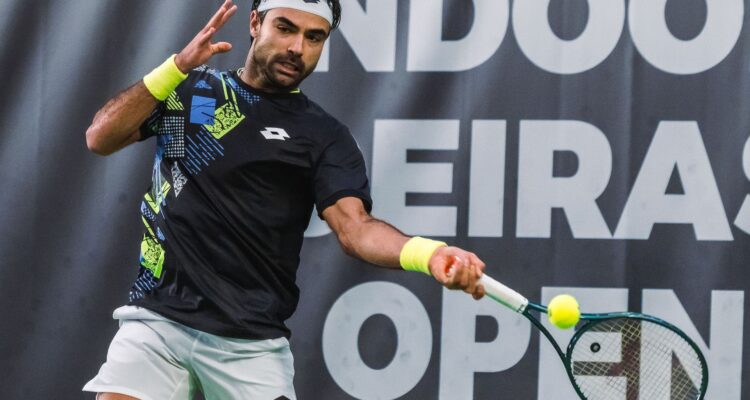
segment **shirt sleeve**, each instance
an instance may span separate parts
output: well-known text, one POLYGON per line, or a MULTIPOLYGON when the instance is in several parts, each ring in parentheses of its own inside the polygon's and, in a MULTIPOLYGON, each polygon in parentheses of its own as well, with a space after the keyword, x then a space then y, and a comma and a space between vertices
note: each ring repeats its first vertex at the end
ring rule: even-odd
POLYGON ((149 138, 158 134, 161 121, 165 108, 164 103, 159 103, 152 112, 141 125, 139 129, 140 131, 141 137, 138 141, 143 141, 149 138))
POLYGON ((172 134, 176 127, 179 126, 180 118, 184 118, 185 110, 182 100, 191 86, 191 82, 201 73, 195 70, 189 72, 187 78, 180 83, 165 101, 159 102, 152 112, 141 125, 139 129, 141 134, 140 142, 154 136, 165 134, 172 134))
POLYGON ((322 212, 328 207, 334 204, 340 199, 346 197, 356 197, 362 200, 365 209, 369 213, 372 207, 372 201, 370 196, 369 183, 366 173, 366 168, 363 156, 354 139, 346 128, 342 126, 335 141, 328 145, 321 156, 315 171, 314 186, 315 202, 319 217, 323 219, 322 212))

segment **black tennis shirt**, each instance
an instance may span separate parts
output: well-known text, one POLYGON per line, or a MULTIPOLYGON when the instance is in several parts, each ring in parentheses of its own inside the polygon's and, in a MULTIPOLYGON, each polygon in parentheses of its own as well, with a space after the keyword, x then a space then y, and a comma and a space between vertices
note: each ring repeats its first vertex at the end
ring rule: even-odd
POLYGON ((253 339, 266 339, 291 335, 284 323, 296 309, 300 293, 295 281, 304 233, 315 205, 320 212, 343 197, 359 197, 369 212, 371 202, 363 157, 348 129, 300 92, 268 94, 257 91, 243 83, 234 71, 222 72, 203 66, 191 72, 188 77, 153 113, 140 128, 143 139, 156 135, 157 147, 151 186, 140 205, 144 231, 141 247, 139 275, 130 292, 130 303, 149 309, 168 318, 199 330, 223 336, 253 339))

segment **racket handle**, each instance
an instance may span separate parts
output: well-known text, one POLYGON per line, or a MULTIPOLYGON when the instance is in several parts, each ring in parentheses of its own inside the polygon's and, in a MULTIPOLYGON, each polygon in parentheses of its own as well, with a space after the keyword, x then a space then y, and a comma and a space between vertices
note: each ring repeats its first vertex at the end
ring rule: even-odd
POLYGON ((524 296, 487 275, 483 274, 479 281, 484 287, 486 295, 516 312, 520 313, 525 310, 529 302, 524 296))

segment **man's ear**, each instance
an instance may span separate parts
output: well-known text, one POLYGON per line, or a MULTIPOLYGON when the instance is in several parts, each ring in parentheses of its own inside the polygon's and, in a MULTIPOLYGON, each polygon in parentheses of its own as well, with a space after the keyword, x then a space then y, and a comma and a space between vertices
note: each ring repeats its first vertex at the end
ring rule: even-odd
POLYGON ((257 10, 253 10, 250 15, 250 34, 253 39, 257 38, 258 34, 260 31, 261 24, 261 20, 260 15, 257 10))

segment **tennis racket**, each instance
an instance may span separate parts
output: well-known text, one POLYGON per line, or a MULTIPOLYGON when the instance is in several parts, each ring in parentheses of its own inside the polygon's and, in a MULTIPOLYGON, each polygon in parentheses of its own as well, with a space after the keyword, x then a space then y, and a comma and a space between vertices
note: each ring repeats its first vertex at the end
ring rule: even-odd
POLYGON ((708 370, 705 358, 695 343, 682 331, 664 320, 644 314, 629 312, 582 314, 577 329, 564 352, 539 320, 531 312, 547 313, 547 307, 531 302, 517 292, 484 274, 479 281, 484 287, 486 295, 530 320, 550 342, 561 359, 576 392, 584 400, 700 400, 704 398, 708 383, 708 370))

